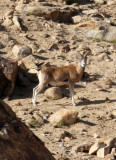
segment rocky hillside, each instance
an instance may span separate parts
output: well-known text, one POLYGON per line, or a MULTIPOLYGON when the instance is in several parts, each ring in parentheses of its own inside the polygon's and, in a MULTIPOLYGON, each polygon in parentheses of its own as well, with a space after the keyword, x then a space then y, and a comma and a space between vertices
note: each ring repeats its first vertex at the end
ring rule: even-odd
POLYGON ((1 0, 0 3, 0 83, 0 95, 6 103, 8 103, 16 114, 30 129, 38 137, 44 142, 46 147, 50 150, 55 159, 68 159, 73 160, 88 159, 92 160, 109 159, 115 159, 116 153, 116 71, 116 0, 41 0, 1 0), (38 83, 37 74, 36 74, 42 65, 55 66, 74 65, 78 63, 80 59, 80 55, 77 51, 80 45, 85 45, 91 49, 92 55, 88 56, 87 63, 82 81, 76 84, 75 85, 75 101, 77 102, 77 106, 72 106, 69 90, 67 86, 57 87, 48 86, 42 93, 38 95, 37 102, 37 108, 33 108, 32 101, 31 101, 33 89, 38 83))

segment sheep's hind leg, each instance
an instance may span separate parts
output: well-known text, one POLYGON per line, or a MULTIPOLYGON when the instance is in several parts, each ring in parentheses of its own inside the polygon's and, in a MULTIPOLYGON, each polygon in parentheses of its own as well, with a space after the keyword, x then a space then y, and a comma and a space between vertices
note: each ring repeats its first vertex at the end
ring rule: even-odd
POLYGON ((34 106, 36 106, 36 101, 38 93, 40 93, 46 86, 46 84, 44 83, 39 84, 37 87, 34 88, 34 94, 32 100, 34 106))

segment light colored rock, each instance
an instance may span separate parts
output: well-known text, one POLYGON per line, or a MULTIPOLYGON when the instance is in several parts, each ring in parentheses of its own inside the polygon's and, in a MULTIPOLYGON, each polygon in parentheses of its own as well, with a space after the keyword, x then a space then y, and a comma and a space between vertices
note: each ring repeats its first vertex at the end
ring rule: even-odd
POLYGON ((15 56, 17 59, 23 59, 24 57, 28 57, 27 56, 32 54, 32 49, 29 47, 24 45, 20 45, 19 44, 15 45, 12 49, 12 52, 15 56))
POLYGON ((103 158, 108 154, 110 153, 110 146, 106 146, 102 148, 97 151, 97 157, 102 158, 103 158))
POLYGON ((96 142, 96 143, 92 145, 89 151, 89 155, 91 155, 95 153, 101 148, 105 147, 105 146, 104 142, 96 142))
POLYGON ((82 17, 80 16, 74 16, 72 17, 72 21, 75 25, 76 24, 82 21, 82 17))
POLYGON ((17 12, 22 13, 24 10, 26 6, 26 4, 20 4, 15 7, 15 8, 17 12))
POLYGON ((112 105, 112 110, 116 110, 116 105, 114 105, 113 107, 112 105))
POLYGON ((116 5, 116 1, 114 0, 108 0, 107 3, 108 6, 112 5, 116 5))
POLYGON ((61 109, 55 113, 54 114, 50 116, 49 120, 52 125, 55 126, 62 127, 60 126, 67 125, 71 125, 75 123, 77 119, 78 115, 78 112, 74 110, 65 109, 61 109))
POLYGON ((98 134, 94 133, 93 137, 95 138, 99 138, 100 136, 98 134))
POLYGON ((87 14, 87 15, 97 13, 99 11, 96 9, 90 9, 86 10, 83 10, 82 13, 87 14))
POLYGON ((110 41, 116 40, 116 27, 114 26, 110 26, 108 30, 108 32, 106 32, 105 36, 105 40, 110 41))
POLYGON ((86 34, 87 37, 89 37, 97 39, 101 39, 105 41, 115 41, 116 39, 116 27, 112 26, 110 26, 106 29, 102 30, 95 30, 95 29, 87 31, 86 34))
POLYGON ((50 88, 45 91, 45 95, 47 98, 54 99, 55 100, 63 98, 62 97, 61 89, 58 87, 52 87, 50 88))
POLYGON ((100 4, 104 4, 105 0, 94 0, 96 4, 97 3, 100 4))
POLYGON ((111 153, 111 154, 115 155, 113 154, 116 154, 116 148, 112 148, 111 153))
POLYGON ((102 39, 105 35, 105 30, 89 30, 86 34, 87 37, 89 37, 97 39, 102 39))

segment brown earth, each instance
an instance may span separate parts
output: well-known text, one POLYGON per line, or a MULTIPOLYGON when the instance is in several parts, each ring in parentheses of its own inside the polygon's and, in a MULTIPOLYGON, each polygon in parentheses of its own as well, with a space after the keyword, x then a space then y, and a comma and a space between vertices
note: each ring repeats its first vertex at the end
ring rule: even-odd
MULTIPOLYGON (((62 88, 62 91, 64 96, 61 100, 56 100, 46 99, 42 92, 38 95, 38 99, 37 110, 30 114, 29 115, 29 110, 33 107, 31 102, 32 94, 32 88, 38 84, 34 83, 27 87, 22 87, 16 86, 14 94, 11 101, 3 100, 10 105, 17 115, 19 117, 27 124, 28 120, 33 117, 34 113, 40 114, 42 116, 47 119, 51 113, 55 113, 57 111, 62 108, 72 109, 72 108, 76 109, 79 113, 79 118, 76 124, 70 126, 66 126, 61 128, 55 128, 49 123, 45 121, 43 125, 38 125, 30 126, 30 129, 44 142, 46 147, 51 151, 55 158, 61 157, 61 153, 67 157, 72 160, 74 159, 78 160, 87 158, 93 160, 100 160, 96 155, 90 156, 89 157, 88 153, 78 152, 78 154, 71 153, 72 147, 73 147, 86 141, 89 143, 95 141, 94 137, 94 133, 98 134, 101 137, 112 136, 116 136, 116 119, 112 118, 111 114, 114 107, 116 110, 116 43, 112 43, 101 40, 89 38, 85 36, 84 32, 88 28, 81 26, 83 27, 78 27, 77 24, 68 23, 60 23, 49 20, 44 19, 44 18, 31 15, 18 14, 23 21, 23 25, 27 28, 22 31, 16 29, 12 23, 10 26, 3 26, 3 18, 8 10, 12 8, 15 2, 0 0, 0 22, 2 26, 0 26, 0 41, 5 47, 2 49, 0 49, 0 56, 14 58, 14 56, 11 51, 13 46, 18 43, 27 45, 31 47, 34 55, 38 58, 40 63, 44 62, 45 63, 50 62, 50 64, 58 66, 66 65, 70 63, 75 64, 79 61, 78 60, 75 50, 76 46, 81 44, 85 44, 91 48, 93 55, 88 58, 88 63, 85 70, 88 74, 87 78, 87 74, 84 80, 75 85, 75 99, 78 104, 75 108, 72 105, 71 100, 68 89, 62 88), (74 138, 64 139, 64 147, 61 147, 62 143, 60 139, 60 133, 63 131, 67 131, 72 134, 74 138), (71 50, 64 52, 64 47, 68 45, 69 45, 71 50), (58 45, 55 49, 51 49, 51 46, 54 44, 58 45), (102 56, 105 52, 106 57, 102 56), (62 152, 62 148, 66 151, 62 152)), ((93 8, 98 10, 98 12, 103 14, 108 20, 109 17, 115 19, 115 5, 107 6, 107 4, 96 6, 98 5, 92 4, 86 4, 82 5, 79 5, 80 9, 80 14, 82 18, 89 19, 89 15, 83 14, 81 10, 93 8)))

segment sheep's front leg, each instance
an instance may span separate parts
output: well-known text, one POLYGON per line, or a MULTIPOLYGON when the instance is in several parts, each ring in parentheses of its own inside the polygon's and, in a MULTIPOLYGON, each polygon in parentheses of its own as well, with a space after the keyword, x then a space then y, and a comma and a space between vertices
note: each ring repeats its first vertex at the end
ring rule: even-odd
POLYGON ((74 84, 69 82, 69 87, 72 100, 73 107, 74 106, 78 105, 75 103, 74 96, 74 84))

